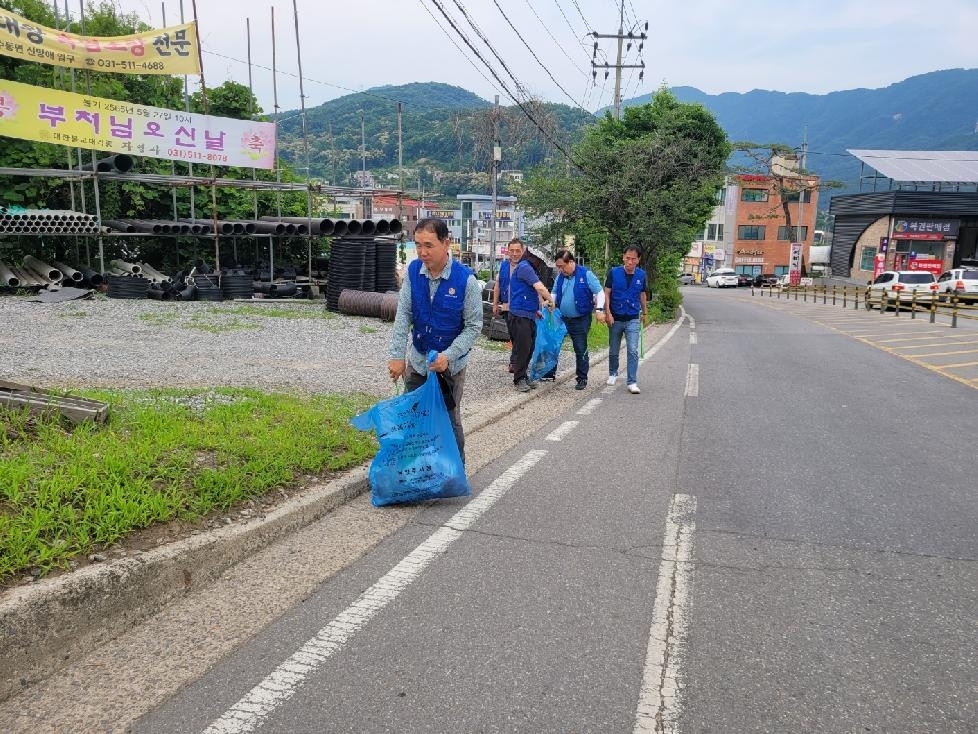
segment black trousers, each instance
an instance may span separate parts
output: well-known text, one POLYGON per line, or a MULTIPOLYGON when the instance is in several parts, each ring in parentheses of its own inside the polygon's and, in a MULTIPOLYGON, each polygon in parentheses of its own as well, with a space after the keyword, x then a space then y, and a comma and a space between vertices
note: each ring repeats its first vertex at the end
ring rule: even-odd
POLYGON ((511 314, 508 317, 508 326, 513 346, 514 384, 527 377, 528 369, 533 352, 536 330, 536 320, 511 314))

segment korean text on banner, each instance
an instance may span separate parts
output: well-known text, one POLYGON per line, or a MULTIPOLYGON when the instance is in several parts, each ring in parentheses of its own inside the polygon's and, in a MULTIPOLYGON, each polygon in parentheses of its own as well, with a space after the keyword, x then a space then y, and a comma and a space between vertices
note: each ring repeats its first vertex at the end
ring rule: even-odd
POLYGON ((130 35, 113 37, 88 37, 44 27, 7 10, 0 9, 0 54, 58 66, 107 72, 134 74, 183 75, 200 74, 200 56, 195 24, 184 24, 130 35))
POLYGON ((26 140, 171 160, 273 170, 275 160, 276 124, 211 116, 140 105, 18 83, 0 79, 0 135, 26 140))

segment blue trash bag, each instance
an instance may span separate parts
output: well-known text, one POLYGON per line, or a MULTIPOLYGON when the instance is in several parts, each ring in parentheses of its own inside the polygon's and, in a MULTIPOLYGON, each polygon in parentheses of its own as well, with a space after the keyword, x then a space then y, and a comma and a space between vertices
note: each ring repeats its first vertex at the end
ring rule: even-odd
POLYGON ((528 371, 529 379, 538 380, 556 371, 562 342, 567 333, 566 327, 559 309, 550 310, 545 308, 543 317, 537 324, 534 348, 528 371))
POLYGON ((361 430, 375 429, 380 447, 369 468, 372 505, 377 506, 470 495, 470 488, 436 372, 428 372, 425 383, 417 389, 377 403, 366 412, 351 418, 351 424, 361 430))

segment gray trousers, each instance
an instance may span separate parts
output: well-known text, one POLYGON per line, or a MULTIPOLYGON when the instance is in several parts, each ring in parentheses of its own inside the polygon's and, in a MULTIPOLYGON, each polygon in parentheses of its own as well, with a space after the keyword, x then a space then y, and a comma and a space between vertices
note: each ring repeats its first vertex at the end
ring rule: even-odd
MULTIPOLYGON (((453 376, 447 370, 441 374, 449 389, 455 404, 454 408, 448 409, 456 441, 463 464, 465 460, 464 443, 464 436, 461 421, 460 408, 465 376, 465 367, 453 376)), ((408 391, 413 391, 425 383, 428 376, 419 374, 411 367, 410 363, 406 363, 405 378, 405 386, 408 391)))

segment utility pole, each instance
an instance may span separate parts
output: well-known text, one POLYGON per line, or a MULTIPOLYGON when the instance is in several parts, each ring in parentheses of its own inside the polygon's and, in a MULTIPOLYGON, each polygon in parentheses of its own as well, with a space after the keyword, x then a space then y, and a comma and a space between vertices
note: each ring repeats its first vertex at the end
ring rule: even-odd
POLYGON ((634 25, 626 34, 624 27, 624 0, 620 1, 620 24, 617 34, 601 34, 595 31, 591 34, 594 39, 592 62, 592 76, 596 80, 599 68, 605 68, 604 79, 608 78, 611 68, 615 68, 615 86, 614 97, 615 119, 621 119, 621 75, 623 69, 640 69, 639 80, 643 80, 644 76, 645 63, 642 59, 639 64, 623 64, 623 52, 630 51, 633 41, 638 41, 639 54, 643 50, 644 42, 647 38, 648 22, 644 23, 644 30, 636 34, 634 25), (599 46, 597 39, 617 39, 617 52, 616 63, 612 66, 607 63, 599 64, 596 57, 599 46))
POLYGON ((497 213, 497 185, 498 165, 501 159, 501 149, 498 138, 498 120, 499 96, 496 95, 492 118, 493 128, 492 155, 491 173, 492 177, 492 206, 490 236, 490 278, 494 280, 495 276, 497 213))
POLYGON ((403 220, 403 209, 402 204, 404 193, 403 147, 402 136, 402 103, 399 101, 397 105, 398 143, 399 188, 398 205, 398 219, 403 220))

